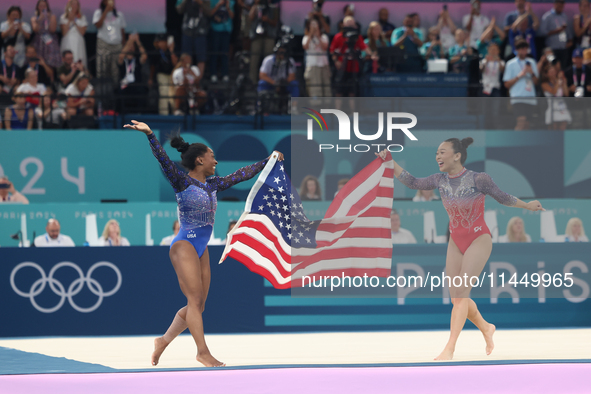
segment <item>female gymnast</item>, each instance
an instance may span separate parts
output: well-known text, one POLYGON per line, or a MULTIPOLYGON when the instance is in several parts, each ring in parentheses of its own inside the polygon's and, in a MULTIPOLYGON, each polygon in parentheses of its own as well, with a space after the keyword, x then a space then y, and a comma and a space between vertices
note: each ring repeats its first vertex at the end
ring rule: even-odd
MULTIPOLYGON (((450 220, 449 228, 450 234, 446 260, 446 275, 451 277, 468 275, 468 278, 480 275, 492 251, 492 241, 490 232, 484 220, 484 208, 485 196, 489 195, 503 205, 535 211, 544 210, 538 201, 525 202, 500 190, 489 175, 468 170, 463 166, 467 156, 467 147, 473 142, 472 138, 459 139, 451 138, 440 144, 436 154, 436 159, 441 173, 418 179, 414 177, 394 161, 394 174, 403 184, 412 189, 431 190, 437 188, 450 220)), ((467 286, 449 288, 453 306, 451 317, 449 341, 439 356, 434 360, 452 360, 456 343, 467 318, 475 324, 483 334, 486 344, 486 354, 490 355, 494 347, 493 336, 496 327, 481 316, 474 301, 469 298, 471 288, 468 282, 467 286)), ((386 159, 386 150, 379 153, 381 159, 386 159)))
MULTIPOLYGON (((239 169, 234 173, 225 177, 213 177, 217 163, 213 151, 204 144, 196 143, 188 144, 178 135, 171 140, 171 146, 181 152, 182 165, 189 170, 188 175, 178 169, 169 158, 154 134, 147 124, 132 120, 132 124, 123 127, 141 131, 147 135, 153 154, 158 160, 176 195, 180 226, 180 231, 172 242, 169 253, 172 264, 176 272, 181 290, 187 298, 187 305, 179 310, 165 335, 155 339, 155 348, 152 358, 152 364, 157 365, 160 355, 171 341, 188 327, 195 341, 198 351, 196 359, 207 367, 226 366, 212 356, 205 342, 202 315, 207 297, 210 283, 210 269, 207 245, 213 230, 214 217, 217 205, 216 193, 224 190, 238 183, 252 178, 264 168, 268 158, 252 165, 239 169)), ((277 151, 278 160, 283 160, 283 155, 277 151)))

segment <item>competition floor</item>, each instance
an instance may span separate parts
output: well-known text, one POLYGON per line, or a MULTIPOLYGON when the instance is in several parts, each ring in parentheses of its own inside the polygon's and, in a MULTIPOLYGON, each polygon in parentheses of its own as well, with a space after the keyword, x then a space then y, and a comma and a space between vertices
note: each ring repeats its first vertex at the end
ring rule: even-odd
POLYGON ((181 335, 165 351, 156 367, 150 365, 154 337, 109 337, 10 339, 0 340, 0 393, 179 393, 313 393, 322 392, 357 393, 426 392, 461 393, 591 393, 591 329, 562 329, 557 330, 498 330, 495 336, 495 350, 491 356, 485 356, 482 336, 477 330, 467 330, 462 333, 452 362, 434 362, 433 358, 443 347, 449 335, 446 331, 354 333, 259 334, 247 335, 208 335, 206 339, 213 354, 229 366, 222 368, 212 369, 199 367, 195 359, 195 346, 190 335, 181 335))

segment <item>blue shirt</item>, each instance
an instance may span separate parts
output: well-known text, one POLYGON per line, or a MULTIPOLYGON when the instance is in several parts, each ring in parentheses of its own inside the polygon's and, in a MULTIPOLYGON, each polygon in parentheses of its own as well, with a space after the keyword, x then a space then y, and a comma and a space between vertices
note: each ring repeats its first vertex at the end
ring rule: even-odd
MULTIPOLYGON (((518 10, 514 10, 514 11, 507 13, 505 17, 505 26, 512 26, 516 19, 521 15, 518 10)), ((528 16, 528 27, 532 28, 533 26, 533 18, 530 16, 528 16)))
POLYGON ((512 48, 513 54, 517 57, 517 52, 514 45, 516 39, 520 37, 528 42, 529 46, 529 50, 528 54, 535 59, 537 59, 537 54, 536 50, 535 39, 536 35, 534 30, 530 27, 531 28, 527 28, 525 32, 519 30, 515 31, 512 29, 509 30, 509 42, 512 48))
POLYGON ((568 20, 565 13, 557 14, 555 10, 553 9, 544 14, 540 23, 540 33, 547 36, 546 39, 546 46, 555 49, 566 49, 568 40, 572 39, 572 34, 571 29, 567 27, 565 31, 560 33, 549 36, 548 33, 564 25, 568 25, 568 20))
MULTIPOLYGON (((510 88, 509 92, 511 98, 522 97, 530 97, 535 99, 523 99, 511 100, 511 104, 518 103, 523 103, 535 105, 536 90, 531 76, 527 74, 525 77, 521 78, 510 88)), ((532 70, 536 77, 539 76, 536 63, 533 59, 528 57, 521 61, 518 57, 516 57, 507 62, 502 80, 505 82, 515 78, 524 68, 527 62, 531 63, 532 70)))
MULTIPOLYGON (((218 10, 210 19, 211 23, 210 27, 212 31, 221 32, 232 32, 233 22, 231 18, 229 18, 228 12, 223 5, 218 10), (221 23, 216 21, 215 16, 220 16, 224 19, 221 23)), ((235 0, 229 0, 229 7, 232 12, 234 12, 235 0)), ((213 9, 221 0, 211 0, 211 9, 213 9)))

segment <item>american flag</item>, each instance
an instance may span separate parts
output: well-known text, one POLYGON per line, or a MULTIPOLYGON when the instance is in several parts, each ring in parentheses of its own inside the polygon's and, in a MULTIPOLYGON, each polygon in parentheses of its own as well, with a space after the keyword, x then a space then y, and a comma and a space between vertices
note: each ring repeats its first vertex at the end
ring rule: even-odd
POLYGON ((297 192, 292 186, 282 163, 271 158, 259 176, 248 197, 244 213, 230 234, 220 262, 230 257, 246 265, 250 270, 263 276, 276 288, 301 287, 303 276, 361 276, 365 275, 386 277, 390 275, 392 251, 390 214, 393 200, 393 162, 389 153, 386 161, 377 158, 356 175, 338 192, 322 220, 310 221, 304 213, 304 207, 297 192))

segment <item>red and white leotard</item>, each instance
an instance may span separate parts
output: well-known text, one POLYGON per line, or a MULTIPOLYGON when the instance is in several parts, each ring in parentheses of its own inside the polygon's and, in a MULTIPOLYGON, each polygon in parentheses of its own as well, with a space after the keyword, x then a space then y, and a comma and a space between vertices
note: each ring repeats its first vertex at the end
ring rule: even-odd
POLYGON ((398 178, 403 184, 412 189, 429 190, 438 189, 444 206, 449 216, 449 226, 450 234, 453 240, 463 255, 474 239, 483 234, 491 234, 484 220, 484 208, 485 196, 489 195, 502 204, 508 206, 514 206, 517 201, 516 197, 501 191, 488 174, 475 172, 464 168, 460 173, 453 176, 444 173, 434 174, 425 178, 416 178, 404 169, 398 178))

